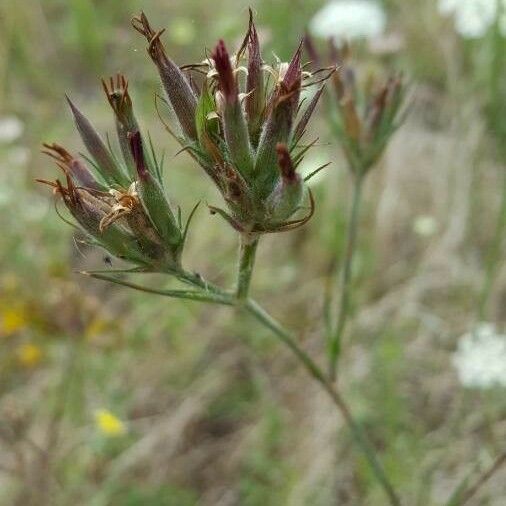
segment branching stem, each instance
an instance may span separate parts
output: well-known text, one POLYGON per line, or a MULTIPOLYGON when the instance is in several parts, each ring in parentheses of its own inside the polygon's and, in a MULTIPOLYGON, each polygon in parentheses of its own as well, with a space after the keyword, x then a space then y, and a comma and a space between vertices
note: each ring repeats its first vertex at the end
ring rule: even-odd
POLYGON ((330 397, 333 403, 343 417, 357 445, 362 451, 377 479, 383 488, 389 499, 391 506, 400 506, 400 502, 395 492, 364 433, 359 425, 354 419, 349 408, 334 384, 327 378, 323 371, 314 361, 298 344, 292 334, 253 300, 247 297, 241 300, 235 296, 204 280, 201 276, 183 271, 177 275, 179 279, 195 286, 197 290, 162 290, 141 286, 119 278, 97 274, 87 274, 97 279, 113 282, 139 291, 165 296, 219 304, 231 306, 235 305, 247 312, 266 328, 270 330, 280 341, 288 347, 309 373, 322 387, 330 397))

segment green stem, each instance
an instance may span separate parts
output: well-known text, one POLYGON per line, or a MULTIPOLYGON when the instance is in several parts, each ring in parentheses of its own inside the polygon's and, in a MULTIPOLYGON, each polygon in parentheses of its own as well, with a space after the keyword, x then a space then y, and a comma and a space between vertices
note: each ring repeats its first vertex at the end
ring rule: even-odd
POLYGON ((243 301, 248 297, 256 253, 259 240, 258 236, 253 236, 246 234, 241 234, 240 239, 239 264, 238 269, 237 286, 236 291, 237 299, 243 301))
POLYGON ((506 230, 506 170, 504 170, 502 188, 502 194, 499 214, 492 242, 487 257, 487 261, 485 277, 479 298, 478 309, 478 320, 482 322, 485 317, 486 309, 491 294, 501 258, 501 248, 506 230))
MULTIPOLYGON (((390 506, 401 506, 400 501, 376 456, 374 450, 359 425, 353 417, 350 410, 335 385, 327 378, 322 370, 313 360, 297 343, 295 338, 277 321, 252 299, 247 298, 240 300, 235 296, 208 282, 198 275, 185 271, 177 272, 177 278, 195 286, 200 290, 159 290, 141 286, 121 279, 98 274, 83 273, 95 278, 120 284, 124 286, 149 293, 178 298, 195 300, 232 306, 235 305, 245 310, 266 328, 273 332, 278 339, 287 346, 315 380, 320 384, 330 397, 333 403, 340 412, 353 436, 355 442, 366 458, 376 478, 384 490, 389 499, 390 506)), ((248 276, 251 278, 251 271, 248 276)))
POLYGON ((308 372, 324 389, 330 397, 332 401, 343 417, 357 445, 362 451, 378 481, 384 490, 392 506, 400 506, 400 501, 394 489, 377 458, 374 451, 361 428, 352 415, 348 406, 335 386, 325 375, 321 369, 303 349, 299 347, 294 337, 253 300, 249 299, 243 308, 265 327, 272 331, 292 352, 304 366, 308 372))
POLYGON ((360 175, 354 181, 352 202, 348 226, 344 262, 342 270, 339 294, 340 298, 336 327, 329 337, 329 374, 331 379, 335 381, 338 359, 340 354, 342 338, 349 314, 351 290, 352 265, 356 247, 356 243, 363 179, 360 175))
MULTIPOLYGON (((202 287, 198 290, 165 290, 142 286, 119 278, 97 274, 82 272, 85 274, 93 278, 105 281, 107 281, 140 291, 175 298, 228 305, 235 305, 235 299, 229 294, 223 291, 216 292, 214 291, 206 291, 202 288, 208 284, 201 278, 195 278, 201 281, 202 287)), ((189 279, 191 279, 192 274, 186 273, 189 279)))
POLYGON ((172 272, 168 272, 168 274, 174 275, 177 279, 185 283, 201 289, 207 294, 212 293, 212 294, 225 295, 229 296, 230 293, 222 289, 216 285, 208 281, 200 275, 201 274, 186 271, 182 269, 181 270, 172 272))

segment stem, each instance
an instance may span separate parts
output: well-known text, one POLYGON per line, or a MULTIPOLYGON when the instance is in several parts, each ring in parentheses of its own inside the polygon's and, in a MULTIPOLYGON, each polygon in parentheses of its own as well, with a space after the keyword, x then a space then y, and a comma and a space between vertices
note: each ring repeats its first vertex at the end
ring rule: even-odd
POLYGON ((487 263, 485 277, 479 298, 478 311, 478 320, 482 322, 485 316, 486 309, 492 290, 501 258, 501 247, 506 229, 506 170, 504 170, 502 189, 501 203, 497 223, 495 229, 494 236, 487 257, 487 263))
MULTIPOLYGON (((176 298, 181 298, 215 303, 232 306, 237 305, 245 310, 266 328, 270 330, 289 348, 310 374, 324 389, 340 412, 349 428, 356 443, 363 453, 375 476, 387 495, 391 506, 401 506, 400 501, 395 491, 376 456, 374 450, 359 425, 353 417, 350 410, 335 385, 327 378, 322 370, 313 360, 297 343, 295 339, 285 328, 254 301, 248 298, 241 300, 218 287, 207 282, 200 275, 181 270, 177 275, 178 279, 203 289, 194 291, 174 290, 159 290, 145 287, 119 279, 99 274, 83 273, 100 280, 111 281, 140 291, 176 298)), ((254 253, 258 240, 254 245, 250 245, 247 265, 253 265, 254 253)), ((249 269, 249 280, 251 277, 251 269, 249 269)), ((242 256, 240 264, 242 265, 242 256)))
POLYGON ((246 234, 241 234, 240 239, 239 264, 238 270, 236 296, 238 300, 244 301, 248 296, 256 253, 259 240, 257 236, 253 236, 246 234))
POLYGON ((348 225, 344 263, 342 271, 340 290, 340 300, 336 326, 335 330, 329 338, 329 374, 332 381, 336 379, 337 364, 340 353, 342 338, 349 314, 349 310, 351 290, 351 275, 353 259, 355 254, 359 212, 360 207, 363 177, 358 175, 354 181, 353 196, 348 225))
POLYGON ((305 367, 308 372, 324 389, 328 394, 336 407, 340 412, 349 428, 356 443, 363 453, 369 464, 375 476, 387 495, 391 506, 400 506, 400 501, 393 487, 385 473, 375 454, 374 450, 371 446, 360 426, 354 419, 348 406, 335 386, 325 375, 321 369, 313 360, 297 343, 293 336, 253 300, 248 299, 244 307, 248 313, 252 315, 257 321, 270 330, 286 345, 305 367))
POLYGON ((204 278, 198 273, 190 272, 182 269, 178 271, 171 271, 167 273, 174 276, 179 280, 185 283, 201 289, 208 295, 211 294, 224 295, 230 298, 230 293, 222 289, 216 285, 208 281, 204 278))
MULTIPOLYGON (((197 290, 165 290, 142 286, 119 278, 99 274, 83 273, 93 278, 118 284, 126 287, 145 292, 169 297, 176 298, 227 305, 235 305, 235 299, 229 294, 223 291, 204 291, 203 289, 197 290)), ((197 277, 197 278, 203 286, 207 286, 206 282, 201 278, 197 277)), ((185 273, 188 277, 187 282, 193 274, 185 273)), ((195 279, 195 285, 197 282, 195 279)))

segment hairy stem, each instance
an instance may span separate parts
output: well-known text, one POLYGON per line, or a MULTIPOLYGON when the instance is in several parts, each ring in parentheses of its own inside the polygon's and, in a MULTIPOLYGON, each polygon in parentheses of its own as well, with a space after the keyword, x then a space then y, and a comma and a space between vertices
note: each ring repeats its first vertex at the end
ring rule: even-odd
POLYGON ((375 452, 358 423, 354 419, 349 408, 339 392, 336 386, 327 378, 322 370, 313 360, 297 343, 294 337, 253 300, 249 299, 244 307, 246 311, 254 317, 257 321, 270 330, 289 348, 310 374, 323 388, 327 392, 335 406, 339 411, 343 417, 355 441, 367 460, 376 478, 384 490, 392 506, 400 506, 400 501, 394 489, 377 458, 375 452))
POLYGON ((253 237, 243 233, 240 237, 240 244, 239 259, 237 283, 236 293, 237 299, 244 301, 248 296, 253 270, 256 253, 259 240, 257 236, 253 237))
POLYGON ((348 225, 345 254, 341 277, 339 293, 340 298, 336 325, 329 338, 329 373, 330 377, 334 382, 337 370, 337 365, 341 349, 341 342, 349 314, 349 310, 351 293, 351 283, 352 265, 355 252, 358 224, 359 213, 361 198, 363 180, 362 176, 358 176, 354 181, 352 202, 348 225))

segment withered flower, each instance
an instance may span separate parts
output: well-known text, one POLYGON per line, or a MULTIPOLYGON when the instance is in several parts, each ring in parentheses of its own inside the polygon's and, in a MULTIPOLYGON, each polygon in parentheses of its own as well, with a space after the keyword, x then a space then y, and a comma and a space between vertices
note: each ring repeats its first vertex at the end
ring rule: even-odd
POLYGON ((102 82, 108 100, 115 114, 117 135, 122 153, 122 160, 116 157, 84 114, 68 99, 78 130, 90 156, 87 164, 57 144, 44 144, 44 153, 52 157, 63 171, 66 185, 59 180, 53 181, 38 180, 54 188, 55 193, 60 196, 73 217, 92 243, 100 245, 117 257, 136 264, 140 269, 148 271, 178 271, 187 228, 182 225, 180 218, 176 219, 172 208, 163 190, 162 169, 153 150, 146 154, 128 90, 128 83, 123 75, 102 82))
MULTIPOLYGON (((296 171, 310 145, 303 145, 301 140, 322 91, 318 89, 306 107, 301 107, 301 92, 303 88, 323 81, 304 71, 301 64, 302 42, 289 63, 278 62, 273 66, 266 65, 262 58, 257 32, 250 12, 249 26, 242 45, 235 54, 230 54, 222 40, 202 63, 180 68, 169 58, 161 40, 162 30, 154 31, 144 13, 133 19, 132 24, 148 41, 148 53, 157 67, 166 95, 166 102, 174 114, 177 125, 165 125, 183 147, 205 170, 224 197, 228 210, 211 206, 211 211, 220 215, 249 241, 263 233, 290 230, 305 223, 314 213, 313 197, 296 171)), ((187 229, 181 222, 180 212, 175 212, 163 188, 162 168, 149 139, 141 135, 125 77, 120 75, 101 82, 113 112, 121 155, 117 156, 78 107, 67 97, 79 133, 90 157, 83 161, 56 144, 44 144, 45 152, 53 158, 64 173, 66 183, 42 181, 53 187, 80 226, 92 239, 115 255, 134 263, 146 271, 179 270, 187 229)))
MULTIPOLYGON (((351 51, 349 45, 343 44, 339 48, 331 38, 329 42, 329 62, 337 68, 331 79, 329 112, 331 126, 342 147, 350 168, 354 174, 361 177, 371 169, 381 156, 393 134, 401 124, 402 120, 400 112, 405 92, 402 78, 398 75, 390 77, 379 83, 370 81, 360 88, 357 83, 356 72, 351 63, 351 51)), ((322 58, 318 53, 311 38, 306 36, 306 50, 313 61, 319 62, 322 58)))

